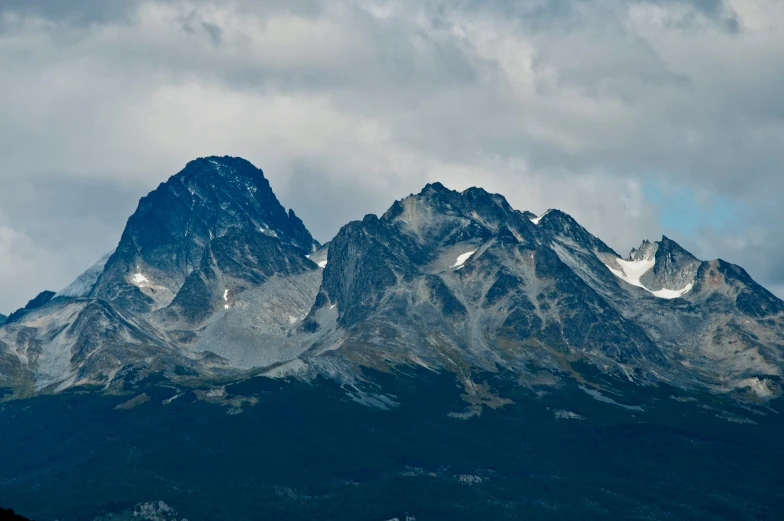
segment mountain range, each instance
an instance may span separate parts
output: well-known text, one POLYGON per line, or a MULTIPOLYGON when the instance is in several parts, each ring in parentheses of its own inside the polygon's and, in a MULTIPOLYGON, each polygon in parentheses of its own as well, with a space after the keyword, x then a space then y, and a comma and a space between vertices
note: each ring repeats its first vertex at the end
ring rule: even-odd
POLYGON ((367 380, 368 368, 386 373, 410 366, 453 374, 466 392, 467 414, 478 414, 484 405, 501 405, 505 399, 475 380, 478 373, 503 371, 517 375, 523 384, 546 376, 555 382, 568 377, 580 378, 581 367, 589 366, 644 386, 664 383, 680 388, 730 394, 742 399, 767 400, 780 395, 784 331, 784 303, 752 279, 741 267, 721 260, 701 261, 667 237, 643 243, 624 258, 562 211, 553 209, 539 216, 512 208, 503 196, 474 187, 458 193, 436 182, 396 202, 381 216, 371 215, 344 225, 330 243, 320 246, 297 216, 279 203, 262 171, 240 157, 208 157, 195 160, 143 198, 128 221, 117 246, 61 292, 45 291, 3 320, 0 330, 0 384, 11 398, 61 392, 74 387, 113 392, 129 380, 156 373, 185 388, 208 381, 235 381, 258 375, 307 380, 322 376, 339 381, 355 399, 383 406, 383 393, 360 392, 354 384, 367 380))
POLYGON ((386 212, 346 224, 327 245, 317 243, 297 215, 280 204, 260 169, 237 157, 208 157, 195 160, 140 201, 116 246, 62 291, 44 291, 0 321, 0 505, 35 521, 285 520, 607 520, 779 520, 784 504, 781 383, 784 303, 754 281, 742 268, 721 260, 702 261, 668 238, 642 244, 623 257, 559 209, 539 215, 514 209, 502 196, 474 187, 458 193, 436 182, 391 204, 386 212))

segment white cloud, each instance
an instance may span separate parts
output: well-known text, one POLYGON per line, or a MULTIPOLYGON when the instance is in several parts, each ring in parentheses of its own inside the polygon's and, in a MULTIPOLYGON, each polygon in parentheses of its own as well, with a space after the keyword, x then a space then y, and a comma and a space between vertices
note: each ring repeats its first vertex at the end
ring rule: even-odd
MULTIPOLYGON (((48 272, 39 272, 46 264, 47 252, 43 250, 25 235, 5 225, 0 222, 0 287, 4 293, 15 295, 24 295, 22 304, 36 295, 29 293, 31 280, 52 282, 52 277, 48 272)), ((14 309, 2 309, 3 313, 7 315, 14 309)), ((8 302, 21 300, 17 298, 8 302)))
MULTIPOLYGON (((17 190, 13 179, 50 179, 117 184, 132 202, 198 155, 221 154, 242 155, 264 169, 283 204, 293 207, 322 241, 348 219, 385 210, 392 200, 419 190, 425 182, 438 180, 455 189, 477 184, 507 196, 515 207, 540 212, 551 206, 562 208, 623 254, 645 237, 656 238, 663 231, 655 204, 647 200, 641 186, 650 181, 687 188, 704 200, 721 195, 744 205, 765 207, 755 225, 755 254, 746 243, 724 240, 722 230, 700 230, 700 238, 684 236, 685 246, 747 264, 752 274, 772 283, 784 280, 769 261, 783 244, 775 230, 784 210, 766 205, 783 187, 784 102, 779 92, 784 76, 784 8, 774 0, 624 2, 620 0, 503 2, 387 1, 138 1, 111 8, 93 0, 65 4, 39 0, 0 7, 0 114, 0 152, 4 159, 0 175, 5 190, 17 190)), ((42 288, 43 280, 32 277, 25 284, 0 286, 0 305, 20 304, 42 288)), ((62 279, 76 275, 70 263, 54 255, 47 260, 62 279)), ((96 259, 106 251, 106 230, 98 241, 79 244, 96 259)), ((79 219, 80 208, 58 214, 64 230, 79 219)), ((28 225, 7 212, 9 227, 21 231, 28 225)), ((31 245, 47 250, 42 234, 27 235, 31 245)), ((53 220, 45 207, 30 219, 53 220)))

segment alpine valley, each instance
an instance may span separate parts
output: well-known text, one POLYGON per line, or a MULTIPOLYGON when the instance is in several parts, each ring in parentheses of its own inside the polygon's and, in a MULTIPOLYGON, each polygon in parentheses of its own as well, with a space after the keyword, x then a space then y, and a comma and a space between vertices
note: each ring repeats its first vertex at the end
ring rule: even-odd
POLYGON ((530 519, 773 520, 784 511, 782 371, 784 367, 784 303, 756 282, 740 267, 721 260, 702 261, 665 236, 621 256, 564 212, 552 209, 540 216, 513 209, 503 197, 475 187, 459 193, 436 183, 393 203, 386 213, 346 224, 328 244, 319 244, 292 210, 284 210, 261 171, 240 157, 209 157, 195 160, 140 201, 115 248, 60 292, 44 291, 0 322, 0 504, 34 520, 213 519, 459 520, 530 519))

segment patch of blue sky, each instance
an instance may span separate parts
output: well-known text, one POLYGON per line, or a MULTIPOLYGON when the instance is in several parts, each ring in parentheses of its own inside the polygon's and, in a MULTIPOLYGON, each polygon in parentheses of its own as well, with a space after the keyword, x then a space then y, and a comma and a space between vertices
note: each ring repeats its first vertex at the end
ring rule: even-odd
POLYGON ((686 236, 690 236, 702 229, 709 228, 719 231, 737 231, 748 219, 750 209, 743 203, 720 194, 708 193, 689 187, 675 187, 652 181, 645 181, 642 186, 644 197, 658 207, 662 226, 666 230, 674 230, 686 236))

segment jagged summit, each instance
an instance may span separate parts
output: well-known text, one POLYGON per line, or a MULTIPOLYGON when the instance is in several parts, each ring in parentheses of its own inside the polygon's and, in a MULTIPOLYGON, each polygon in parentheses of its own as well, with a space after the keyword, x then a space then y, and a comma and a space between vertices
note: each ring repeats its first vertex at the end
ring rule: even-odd
POLYGON ((425 250, 468 241, 484 240, 490 237, 503 226, 511 230, 518 239, 525 242, 533 241, 532 226, 522 213, 513 209, 502 195, 490 193, 481 188, 473 187, 460 192, 449 189, 437 182, 426 185, 422 191, 394 202, 380 219, 390 224, 400 227, 423 244, 425 250))
POLYGON ((658 248, 658 243, 651 243, 649 240, 645 239, 638 248, 633 248, 630 253, 628 259, 630 261, 639 261, 646 260, 654 256, 658 248))
POLYGON ((287 213, 277 199, 262 172, 244 159, 225 156, 201 158, 189 162, 184 169, 141 200, 136 211, 129 219, 117 249, 108 260, 90 295, 96 297, 122 301, 130 309, 147 310, 169 304, 190 273, 201 265, 203 256, 209 243, 234 229, 241 229, 273 238, 306 254, 314 251, 318 244, 292 210, 287 213))
POLYGON ((589 251, 596 251, 604 254, 608 254, 618 256, 616 252, 602 241, 589 232, 570 215, 558 209, 549 209, 542 215, 536 223, 536 229, 550 236, 555 240, 561 242, 565 241, 589 251))
POLYGON ((701 261, 666 236, 662 236, 662 240, 657 242, 643 241, 639 247, 632 249, 627 259, 611 259, 607 265, 611 272, 626 283, 643 289, 660 298, 673 299, 682 297, 691 291, 695 283, 697 274, 701 261))

